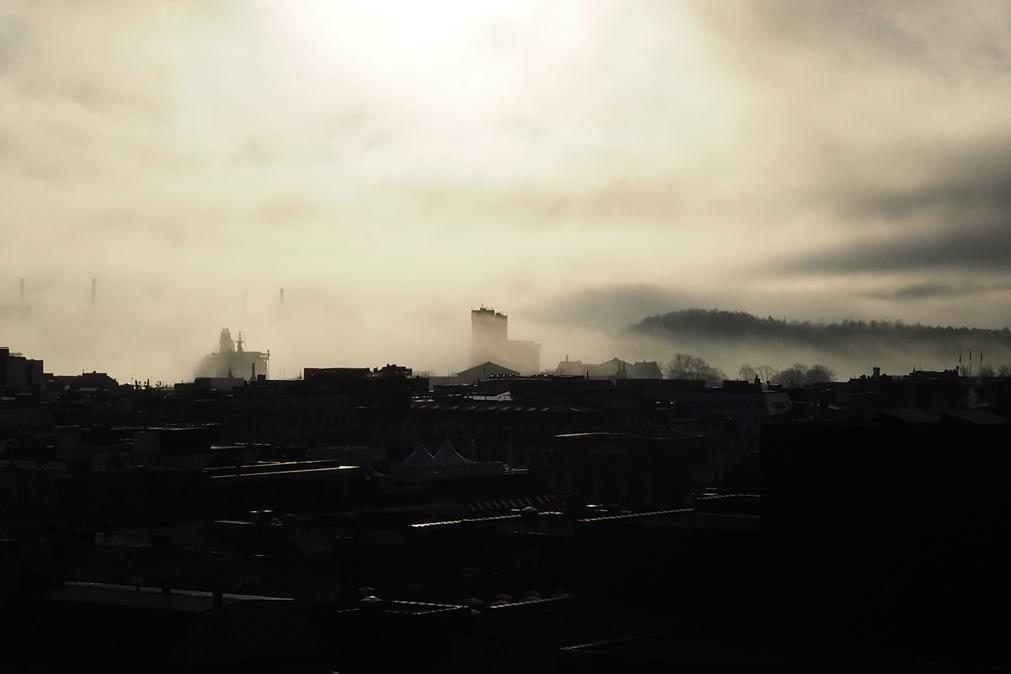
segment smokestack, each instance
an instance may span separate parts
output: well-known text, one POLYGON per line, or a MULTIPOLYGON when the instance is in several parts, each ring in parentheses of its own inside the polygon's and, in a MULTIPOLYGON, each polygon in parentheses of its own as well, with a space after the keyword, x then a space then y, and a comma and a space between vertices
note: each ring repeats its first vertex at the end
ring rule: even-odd
POLYGON ((92 277, 91 282, 91 305, 93 308, 96 304, 96 289, 97 279, 94 277, 92 277))
POLYGON ((25 296, 25 280, 23 277, 19 279, 19 302, 22 307, 26 305, 25 296))

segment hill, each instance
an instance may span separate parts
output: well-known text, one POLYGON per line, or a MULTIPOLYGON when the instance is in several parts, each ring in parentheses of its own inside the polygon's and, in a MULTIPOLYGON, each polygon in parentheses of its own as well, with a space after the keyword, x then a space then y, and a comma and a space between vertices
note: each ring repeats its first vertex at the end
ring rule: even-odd
POLYGON ((728 351, 744 362, 767 360, 790 362, 801 359, 826 361, 844 368, 852 365, 863 372, 873 363, 892 367, 896 372, 919 365, 930 370, 957 366, 960 354, 967 364, 970 350, 976 363, 981 353, 987 363, 995 367, 1011 363, 1011 332, 1006 327, 998 330, 968 327, 930 326, 893 321, 871 321, 845 320, 835 323, 790 322, 772 317, 762 318, 749 313, 691 308, 648 317, 627 328, 626 335, 652 341, 658 348, 668 345, 677 350, 699 349, 711 359, 725 362, 728 351))

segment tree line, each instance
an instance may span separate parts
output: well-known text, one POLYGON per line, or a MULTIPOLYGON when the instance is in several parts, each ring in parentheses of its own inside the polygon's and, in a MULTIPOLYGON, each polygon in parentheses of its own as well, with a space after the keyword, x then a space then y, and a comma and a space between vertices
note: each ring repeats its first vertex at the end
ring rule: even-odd
MULTIPOLYGON (((746 363, 741 365, 737 373, 737 379, 791 387, 799 387, 836 381, 836 374, 832 368, 822 364, 806 365, 800 362, 779 370, 769 365, 754 366, 746 363)), ((723 370, 711 365, 703 358, 690 354, 676 352, 665 368, 666 376, 670 379, 679 379, 702 380, 709 386, 717 386, 729 378, 723 370)), ((996 368, 984 364, 970 374, 978 378, 1011 377, 1011 365, 1002 365, 996 368)))
MULTIPOLYGON (((788 386, 801 386, 836 381, 835 372, 828 366, 821 364, 807 365, 800 363, 796 363, 780 370, 768 365, 753 366, 745 363, 739 369, 737 375, 739 380, 753 381, 758 380, 764 383, 788 386)), ((725 372, 718 368, 709 364, 705 359, 691 354, 676 353, 666 366, 667 377, 671 379, 684 379, 703 380, 708 387, 718 385, 729 378, 725 372)))
POLYGON ((1005 327, 998 330, 981 328, 942 326, 925 326, 919 323, 909 324, 902 321, 850 320, 829 323, 805 321, 789 321, 771 316, 763 318, 745 312, 692 308, 648 317, 629 328, 632 332, 659 334, 667 333, 758 339, 788 340, 808 343, 812 345, 823 345, 827 342, 846 341, 861 337, 895 338, 918 341, 930 341, 955 337, 972 337, 1011 345, 1011 330, 1005 327))

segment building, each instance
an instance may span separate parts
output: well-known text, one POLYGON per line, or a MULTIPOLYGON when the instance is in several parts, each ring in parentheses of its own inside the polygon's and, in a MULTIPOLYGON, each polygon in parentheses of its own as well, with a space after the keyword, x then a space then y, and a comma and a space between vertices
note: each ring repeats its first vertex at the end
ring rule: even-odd
POLYGON ((29 359, 18 353, 12 353, 8 347, 0 347, 0 388, 17 393, 38 393, 43 386, 43 360, 29 359))
POLYGON ((990 617, 1011 598, 1011 584, 1005 571, 1011 559, 1003 544, 1011 530, 1006 514, 1011 503, 1007 482, 1011 459, 1006 451, 1011 427, 992 414, 956 412, 938 416, 922 409, 883 410, 871 419, 818 420, 781 418, 762 427, 762 534, 766 548, 766 584, 778 588, 776 606, 785 618, 827 629, 857 625, 869 635, 887 634, 893 644, 908 639, 937 649, 983 656, 984 648, 996 648, 1003 625, 990 617))
POLYGON ((487 381, 494 378, 518 377, 520 373, 515 370, 499 365, 493 362, 484 362, 457 373, 454 383, 465 385, 475 384, 482 381, 487 381))
POLYGON ((106 391, 115 389, 119 386, 119 382, 106 373, 94 371, 90 372, 83 372, 79 375, 56 375, 49 373, 44 374, 46 391, 56 393, 67 391, 106 391))
POLYGON ((232 340, 229 328, 222 328, 219 339, 219 350, 204 357, 197 369, 196 376, 210 378, 230 378, 237 377, 245 379, 256 380, 257 375, 268 375, 269 352, 245 351, 241 331, 237 340, 232 340))
POLYGON ((587 378, 622 379, 662 379, 662 373, 658 364, 654 361, 642 361, 630 363, 617 358, 613 358, 603 363, 584 363, 578 360, 571 361, 567 358, 559 363, 556 369, 557 374, 567 376, 583 376, 587 378))
POLYGON ((411 369, 391 364, 380 368, 304 368, 302 380, 258 380, 235 390, 223 400, 222 419, 225 436, 230 442, 267 442, 285 446, 310 447, 372 442, 379 446, 392 442, 399 432, 404 418, 409 415, 412 398, 428 394, 428 378, 413 376, 411 369))
POLYGON ((471 364, 493 362, 524 374, 537 373, 540 368, 540 344, 532 341, 512 340, 508 339, 508 317, 492 308, 483 307, 471 311, 472 339, 471 364))
POLYGON ((716 483, 722 458, 719 454, 709 451, 702 435, 685 432, 673 432, 666 437, 642 437, 627 433, 606 433, 592 432, 560 434, 555 437, 540 475, 553 491, 567 497, 574 497, 581 502, 644 509, 688 504, 706 487, 716 483))

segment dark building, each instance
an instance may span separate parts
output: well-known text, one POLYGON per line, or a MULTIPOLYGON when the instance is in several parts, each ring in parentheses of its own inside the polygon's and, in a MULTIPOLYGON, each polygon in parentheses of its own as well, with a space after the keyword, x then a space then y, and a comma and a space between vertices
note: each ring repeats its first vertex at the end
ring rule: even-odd
POLYGON ((0 347, 0 389, 15 393, 39 393, 42 389, 44 384, 43 373, 43 361, 31 359, 17 353, 12 353, 8 347, 0 347))
POLYGON ((96 390, 110 390, 115 389, 120 385, 117 381, 106 373, 93 371, 76 375, 61 375, 45 374, 45 386, 47 391, 56 393, 64 391, 96 390))
POLYGON ((409 414, 412 398, 428 393, 428 378, 413 376, 410 369, 387 364, 382 368, 305 368, 303 380, 259 380, 237 389, 221 401, 225 436, 231 442, 265 442, 283 446, 308 447, 370 442, 378 446, 409 444, 409 440, 401 438, 402 423, 409 414))
POLYGON ((990 618, 1011 599, 1011 582, 1004 571, 1011 562, 1004 543, 1011 531, 1006 514, 1011 509, 1009 427, 988 415, 957 413, 943 416, 914 409, 881 411, 875 418, 861 421, 784 420, 763 427, 762 452, 763 503, 762 520, 768 588, 776 599, 777 618, 796 631, 818 623, 866 642, 906 643, 934 653, 989 658, 1007 622, 990 618))
POLYGON ((577 360, 571 361, 567 359, 558 363, 556 374, 567 376, 584 376, 588 378, 621 379, 648 379, 657 380, 662 379, 662 373, 658 364, 654 361, 642 361, 631 363, 616 358, 600 363, 587 363, 577 360))
POLYGON ((687 433, 665 437, 639 437, 623 433, 575 433, 556 436, 541 471, 545 480, 557 494, 575 498, 578 502, 612 505, 635 509, 645 509, 689 504, 707 487, 715 483, 719 471, 718 456, 707 449, 704 437, 687 433))

